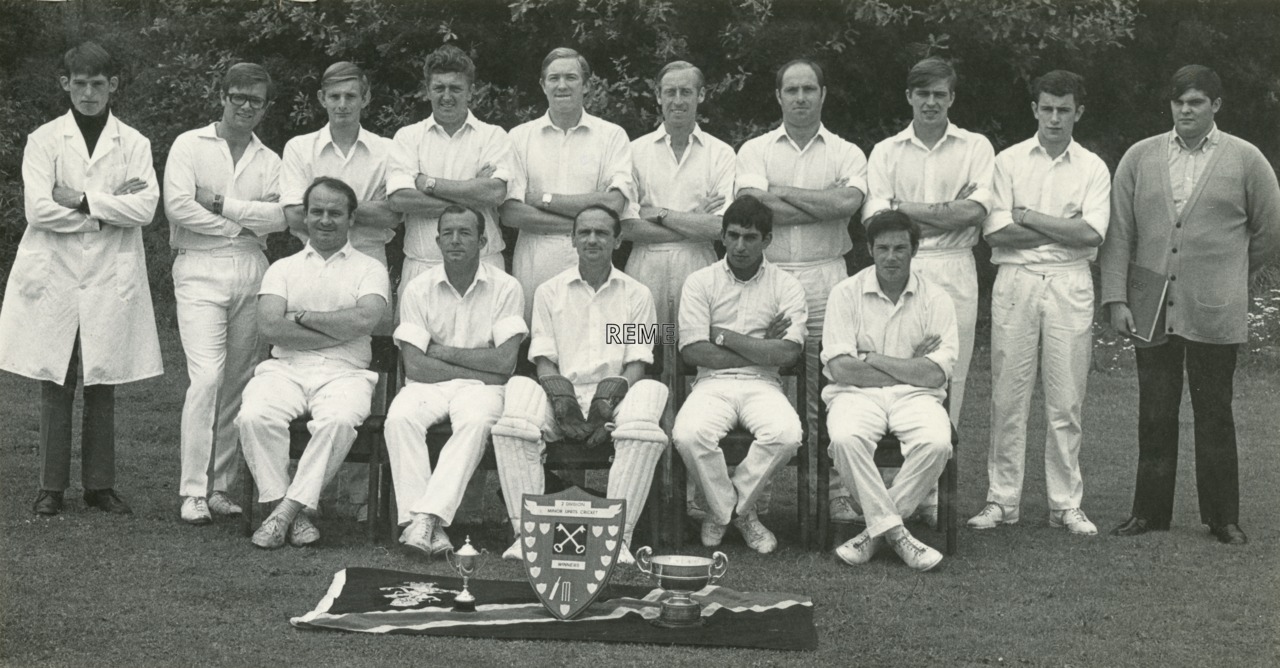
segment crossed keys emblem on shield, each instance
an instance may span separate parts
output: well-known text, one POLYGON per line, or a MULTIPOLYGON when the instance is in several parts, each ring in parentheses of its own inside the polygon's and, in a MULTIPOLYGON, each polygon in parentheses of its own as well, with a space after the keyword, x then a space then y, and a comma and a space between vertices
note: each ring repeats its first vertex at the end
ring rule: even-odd
POLYGON ((620 549, 625 517, 625 501, 618 499, 600 499, 575 487, 553 495, 525 495, 523 499, 521 537, 526 573, 539 599, 552 615, 562 620, 576 617, 599 595, 612 572, 620 549))

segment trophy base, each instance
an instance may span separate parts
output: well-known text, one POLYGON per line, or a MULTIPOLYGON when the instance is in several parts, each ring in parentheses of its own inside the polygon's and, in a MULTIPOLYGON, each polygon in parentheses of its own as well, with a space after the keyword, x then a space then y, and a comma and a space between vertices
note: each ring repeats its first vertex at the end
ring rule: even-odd
POLYGON ((703 626, 706 622, 701 615, 701 605, 690 598, 682 592, 663 601, 659 618, 650 622, 654 626, 662 628, 694 628, 703 626))
POLYGON ((455 612, 476 612, 476 602, 474 597, 465 591, 455 598, 454 604, 452 610, 455 612))

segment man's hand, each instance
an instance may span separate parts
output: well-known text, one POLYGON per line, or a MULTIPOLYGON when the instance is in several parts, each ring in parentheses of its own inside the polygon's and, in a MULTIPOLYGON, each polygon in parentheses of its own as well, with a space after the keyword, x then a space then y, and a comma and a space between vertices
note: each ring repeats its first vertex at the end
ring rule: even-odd
POLYGON ((937 350, 941 344, 941 337, 936 334, 931 334, 927 336, 914 347, 912 354, 913 359, 923 357, 937 350))
POLYGON ((847 176, 841 176, 832 181, 826 188, 828 190, 846 187, 848 186, 848 182, 849 180, 847 176))
POLYGON ((135 177, 129 179, 116 188, 112 194, 115 196, 121 196, 133 194, 147 189, 147 182, 141 179, 135 177))
POLYGON ((1114 302, 1110 304, 1110 323, 1117 333, 1128 336, 1134 336, 1135 324, 1132 313, 1127 304, 1119 302, 1114 302))
POLYGON ((542 201, 543 195, 542 191, 531 189, 527 189, 525 199, 525 203, 536 208, 541 209, 543 205, 542 201))
POLYGON ((710 193, 698 199, 698 203, 691 211, 692 213, 715 214, 724 205, 725 199, 721 194, 710 193))
POLYGON ((492 177, 496 172, 496 168, 490 163, 486 162, 476 173, 476 178, 486 179, 492 177))
POLYGON ((257 201, 272 203, 277 203, 280 199, 280 195, 276 193, 270 193, 255 201, 257 201))
POLYGON ((414 184, 416 190, 425 193, 426 185, 429 177, 424 173, 419 173, 415 178, 414 184))
POLYGON ((876 347, 874 341, 867 334, 858 334, 856 340, 857 352, 861 354, 867 354, 872 352, 876 352, 876 347))
POLYGON ((591 433, 577 400, 573 385, 566 377, 559 375, 549 375, 540 377, 540 382, 547 395, 560 430, 565 437, 574 440, 582 440, 588 438, 591 433))
POLYGON ((969 182, 962 187, 954 199, 957 201, 966 199, 974 193, 978 188, 976 182, 969 182))
POLYGON ((214 209, 213 205, 215 200, 216 194, 212 190, 202 187, 196 187, 195 200, 200 206, 213 213, 217 213, 214 209))
POLYGON ((84 195, 82 191, 75 190, 64 186, 54 186, 52 193, 52 197, 59 205, 69 209, 77 209, 84 195))
POLYGON ((789 317, 783 313, 779 313, 770 321, 763 338, 767 340, 776 340, 784 337, 792 323, 789 317))
POLYGON ((591 432, 586 442, 587 447, 594 448, 604 444, 611 438, 611 434, 615 426, 613 419, 616 408, 621 402, 629 389, 629 382, 623 377, 610 377, 602 380, 597 386, 596 392, 590 404, 587 424, 591 432))

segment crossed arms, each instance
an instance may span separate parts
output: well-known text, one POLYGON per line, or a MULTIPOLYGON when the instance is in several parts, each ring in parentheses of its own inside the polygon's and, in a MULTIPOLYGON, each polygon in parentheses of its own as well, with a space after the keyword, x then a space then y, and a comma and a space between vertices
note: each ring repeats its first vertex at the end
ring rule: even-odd
POLYGON ((386 308, 386 301, 381 295, 369 294, 360 297, 355 306, 334 311, 305 311, 301 323, 294 322, 297 311, 289 311, 286 299, 278 295, 264 294, 259 296, 257 307, 259 331, 267 343, 291 350, 318 350, 335 346, 360 337, 370 335, 382 318, 386 308))

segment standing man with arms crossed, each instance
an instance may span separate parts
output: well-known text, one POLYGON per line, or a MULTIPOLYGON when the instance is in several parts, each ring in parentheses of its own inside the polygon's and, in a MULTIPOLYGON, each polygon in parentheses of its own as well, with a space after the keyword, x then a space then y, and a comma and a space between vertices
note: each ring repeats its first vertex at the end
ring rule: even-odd
POLYGON ((166 215, 170 223, 170 243, 177 253, 173 266, 178 323, 190 380, 181 416, 181 519, 192 524, 208 524, 214 515, 236 515, 243 510, 226 495, 237 473, 239 446, 234 421, 240 409, 241 395, 262 353, 255 315, 255 296, 268 263, 264 254, 267 234, 286 229, 285 216, 279 204, 280 158, 253 134, 271 104, 272 83, 267 71, 257 64, 239 63, 230 67, 222 79, 222 120, 182 134, 173 143, 166 163, 164 197, 166 215))
POLYGON ((733 196, 735 156, 731 146, 699 129, 696 112, 705 95, 703 72, 686 61, 672 61, 659 71, 657 96, 663 119, 662 127, 631 142, 638 207, 624 222, 624 236, 635 243, 625 271, 646 285, 653 293, 659 324, 675 323, 681 290, 688 275, 717 261, 713 241, 720 237, 722 211, 733 196))
MULTIPOLYGON (((906 98, 913 111, 912 124, 896 135, 879 142, 872 151, 868 169, 868 197, 863 209, 864 223, 876 213, 888 209, 902 211, 920 226, 922 238, 914 266, 928 278, 948 291, 955 309, 959 334, 959 354, 950 382, 949 406, 952 423, 959 424, 962 412, 967 375, 972 356, 978 299, 977 273, 972 249, 978 242, 980 225, 991 209, 994 150, 985 136, 959 128, 949 121, 948 112, 955 100, 956 71, 940 57, 929 57, 910 68, 907 78, 906 98)), ((936 487, 919 510, 921 515, 930 526, 937 522, 936 487)))
POLYGON ((731 519, 752 549, 765 555, 777 547, 776 537, 759 521, 755 506, 761 490, 777 468, 788 462, 800 445, 802 430, 799 418, 783 391, 777 367, 794 365, 800 356, 806 333, 806 305, 804 291, 797 279, 763 259, 772 237, 772 211, 752 196, 743 196, 730 205, 724 214, 723 231, 726 259, 692 274, 685 284, 680 310, 680 350, 687 362, 700 368, 694 388, 681 408, 673 429, 673 441, 707 500, 708 512, 702 524, 701 537, 704 547, 718 547, 731 519), (718 442, 739 423, 751 431, 754 438, 747 456, 730 477, 718 442))
POLYGON ((1213 118, 1222 106, 1222 82, 1213 69, 1190 64, 1175 72, 1168 87, 1174 130, 1137 142, 1121 159, 1113 184, 1111 228, 1099 256, 1102 272, 1102 301, 1108 308, 1112 325, 1122 334, 1135 334, 1130 274, 1135 266, 1166 277, 1167 288, 1151 341, 1135 340, 1139 388, 1137 477, 1131 517, 1111 533, 1126 537, 1169 528, 1173 509, 1184 364, 1192 400, 1197 486, 1201 519, 1220 542, 1243 545, 1248 539, 1239 526, 1238 460, 1232 398, 1238 347, 1247 340, 1248 285, 1252 276, 1274 258, 1280 239, 1280 189, 1273 169, 1255 146, 1217 128, 1213 118))
POLYGON ((118 86, 115 61, 99 44, 86 42, 66 52, 60 85, 70 95, 71 111, 35 130, 28 138, 22 166, 26 227, 9 276, 0 317, 0 369, 41 381, 40 442, 40 488, 32 510, 39 515, 56 515, 63 509, 63 494, 69 485, 73 410, 76 383, 83 367, 84 398, 81 471, 85 505, 113 513, 130 514, 131 508, 115 493, 114 385, 162 375, 162 365, 146 270, 141 228, 152 222, 159 195, 149 140, 111 114, 109 103, 118 86))
POLYGON ((608 479, 607 498, 626 500, 626 522, 618 559, 621 564, 635 563, 629 548, 635 525, 648 496, 655 468, 667 444, 667 435, 658 424, 668 401, 668 387, 656 381, 643 378, 646 364, 653 362, 652 343, 608 343, 605 330, 609 325, 653 328, 656 324, 652 295, 645 286, 612 266, 612 254, 620 243, 621 223, 616 213, 606 206, 592 205, 576 215, 572 242, 580 257, 579 264, 545 282, 536 292, 529 359, 537 365, 538 380, 516 375, 507 383, 502 418, 492 427, 492 440, 502 491, 516 539, 502 558, 519 560, 523 554, 520 525, 523 494, 543 494, 545 481, 542 464, 546 442, 568 437, 590 448, 612 448, 614 453, 608 479))
POLYGON ((457 205, 475 209, 484 215, 484 236, 487 241, 480 254, 481 262, 505 271, 501 253, 504 247, 496 209, 505 200, 512 167, 511 146, 507 134, 502 128, 481 121, 469 111, 476 73, 473 61, 455 45, 443 45, 428 57, 423 71, 433 114, 427 119, 400 129, 395 136, 395 144, 387 174, 387 186, 391 209, 405 214, 405 260, 399 287, 401 295, 415 277, 441 265, 444 259, 437 241, 439 217, 448 206, 457 205))
MULTIPOLYGON (((808 334, 805 350, 806 375, 810 382, 807 409, 811 441, 816 444, 818 404, 817 378, 820 371, 818 344, 822 335, 827 300, 832 288, 848 276, 844 256, 853 248, 847 225, 860 208, 867 190, 867 160, 861 149, 826 129, 821 120, 826 91, 822 68, 812 60, 796 59, 780 67, 776 75, 776 97, 783 114, 782 126, 744 143, 738 154, 736 185, 739 195, 750 194, 773 210, 774 235, 764 256, 772 263, 798 278, 806 293, 808 334)), ((811 476, 816 476, 816 446, 811 449, 811 476)))
POLYGON ((484 454, 491 428, 503 411, 503 390, 515 366, 520 342, 528 330, 523 317, 523 292, 518 282, 499 268, 480 261, 480 253, 487 245, 484 214, 452 204, 439 216, 437 241, 445 262, 413 280, 404 292, 400 304, 401 317, 394 336, 401 348, 408 383, 395 396, 385 422, 386 444, 395 484, 400 524, 408 524, 399 541, 429 554, 439 554, 453 547, 443 529, 452 522, 471 477, 484 454), (431 470, 425 434, 432 425, 448 419, 453 433, 440 454, 435 471, 431 470))
POLYGON ((299 547, 316 542, 321 534, 302 509, 315 509, 322 489, 336 473, 357 435, 356 429, 368 415, 377 374, 367 369, 371 359, 370 334, 382 319, 389 300, 389 282, 385 266, 354 249, 347 237, 360 201, 351 188, 333 177, 319 177, 304 193, 308 242, 304 249, 273 264, 264 275, 257 304, 257 320, 264 339, 272 346, 272 358, 260 363, 245 390, 242 408, 236 422, 243 442, 245 458, 259 489, 260 502, 279 502, 251 538, 254 545, 266 549, 280 548, 286 540, 299 547), (311 418, 307 425, 311 436, 291 481, 289 477, 289 421, 308 412, 311 418))
POLYGON ((1032 109, 1038 123, 1038 134, 1001 152, 995 162, 993 211, 982 227, 999 270, 992 296, 992 351, 991 441, 988 456, 988 488, 986 508, 967 522, 970 528, 985 529, 1017 522, 1024 476, 1027 422, 1039 358, 1045 406, 1045 474, 1051 526, 1064 527, 1076 535, 1095 535, 1098 531, 1082 510, 1083 484, 1079 463, 1082 434, 1082 411, 1091 357, 1094 308, 1093 285, 1089 264, 1106 234, 1110 216, 1110 175, 1103 160, 1071 139, 1073 128, 1084 112, 1085 90, 1083 79, 1074 73, 1055 69, 1032 82, 1032 109))
POLYGON ((853 484, 866 516, 867 529, 835 549, 836 557, 851 565, 866 564, 886 540, 905 563, 917 571, 932 570, 943 558, 938 551, 916 540, 903 526, 903 519, 929 494, 951 454, 951 422, 943 404, 946 382, 956 359, 957 339, 954 311, 947 292, 911 267, 920 241, 919 227, 902 212, 886 211, 872 217, 867 224, 868 243, 874 264, 839 285, 832 291, 830 317, 824 331, 822 356, 827 377, 833 382, 824 388, 822 399, 828 404, 829 452, 843 479, 853 484), (898 436, 905 461, 892 486, 887 488, 873 460, 879 441, 887 432, 898 436))
POLYGON ((577 214, 592 205, 605 206, 620 215, 635 198, 630 145, 624 129, 585 112, 583 102, 591 72, 586 59, 573 49, 561 47, 552 50, 542 61, 541 84, 548 102, 548 112, 541 117, 513 128, 510 135, 515 157, 513 175, 501 211, 502 223, 520 230, 513 259, 513 273, 525 290, 526 320, 530 317, 535 289, 548 279, 576 266, 578 261, 571 236, 577 214))

